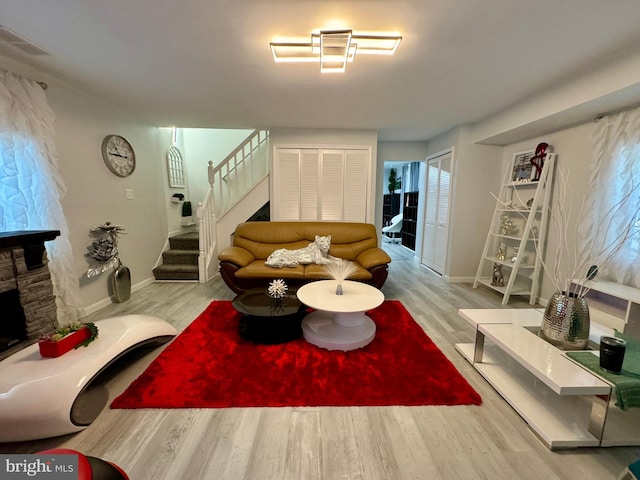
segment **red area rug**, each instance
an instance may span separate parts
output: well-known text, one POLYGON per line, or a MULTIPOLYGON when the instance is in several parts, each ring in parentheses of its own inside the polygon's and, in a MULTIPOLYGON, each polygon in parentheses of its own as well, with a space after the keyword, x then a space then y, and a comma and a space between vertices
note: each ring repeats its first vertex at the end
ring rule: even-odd
POLYGON ((376 336, 372 343, 362 349, 344 352, 321 349, 301 339, 280 345, 258 345, 242 339, 238 333, 239 315, 228 301, 213 301, 201 315, 188 326, 112 404, 111 408, 209 408, 232 407, 329 406, 448 405, 481 404, 480 397, 417 324, 399 301, 386 301, 368 314, 377 324, 376 336))

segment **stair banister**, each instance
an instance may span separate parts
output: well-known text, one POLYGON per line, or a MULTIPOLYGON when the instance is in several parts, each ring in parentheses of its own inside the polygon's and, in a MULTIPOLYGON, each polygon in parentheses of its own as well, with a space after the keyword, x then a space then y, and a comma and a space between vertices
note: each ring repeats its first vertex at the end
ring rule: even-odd
MULTIPOLYGON (((212 278, 217 241, 217 218, 230 208, 233 201, 237 201, 244 191, 251 187, 251 182, 246 178, 262 170, 256 167, 254 155, 257 151, 269 139, 269 132, 265 130, 255 130, 217 166, 213 167, 213 161, 208 162, 207 175, 209 186, 203 202, 199 202, 197 211, 200 241, 198 262, 199 268, 199 278, 201 283, 206 282, 212 278), (242 188, 237 184, 241 182, 245 182, 242 188), (233 198, 234 192, 237 198, 233 198)), ((266 162, 267 156, 262 160, 266 162)))
POLYGON ((199 276, 200 283, 206 283, 212 276, 211 268, 212 262, 212 258, 216 250, 216 226, 217 220, 215 214, 215 202, 212 188, 210 186, 203 202, 199 202, 197 213, 198 219, 199 243, 199 254, 198 258, 199 276))

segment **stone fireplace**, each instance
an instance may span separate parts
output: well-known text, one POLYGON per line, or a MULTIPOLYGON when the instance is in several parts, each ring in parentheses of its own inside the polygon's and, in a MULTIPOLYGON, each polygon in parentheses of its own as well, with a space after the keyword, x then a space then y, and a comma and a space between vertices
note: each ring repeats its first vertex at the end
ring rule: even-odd
POLYGON ((44 242, 53 240, 60 235, 60 231, 30 231, 0 232, 0 312, 0 360, 38 341, 41 335, 51 332, 58 326, 55 300, 44 242))

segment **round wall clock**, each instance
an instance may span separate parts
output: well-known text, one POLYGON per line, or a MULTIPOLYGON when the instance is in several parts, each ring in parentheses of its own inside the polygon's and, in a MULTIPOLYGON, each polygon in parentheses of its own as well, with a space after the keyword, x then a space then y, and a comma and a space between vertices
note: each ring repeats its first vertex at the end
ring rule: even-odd
POLYGON ((129 175, 134 171, 136 163, 135 160, 135 153, 130 143, 124 137, 117 135, 107 135, 102 142, 102 153, 103 159, 106 165, 111 172, 120 177, 125 177, 129 175))

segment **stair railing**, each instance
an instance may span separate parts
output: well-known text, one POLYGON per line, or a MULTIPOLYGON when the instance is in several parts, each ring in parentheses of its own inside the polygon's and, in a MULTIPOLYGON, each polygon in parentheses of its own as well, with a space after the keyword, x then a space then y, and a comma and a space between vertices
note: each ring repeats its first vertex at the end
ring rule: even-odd
POLYGON ((197 212, 199 231, 199 281, 204 284, 214 276, 216 264, 215 260, 217 240, 217 233, 216 229, 217 219, 233 206, 255 182, 262 178, 266 172, 268 156, 265 151, 269 137, 269 132, 265 130, 255 130, 215 168, 212 161, 208 161, 208 179, 209 187, 203 201, 198 204, 197 212))

